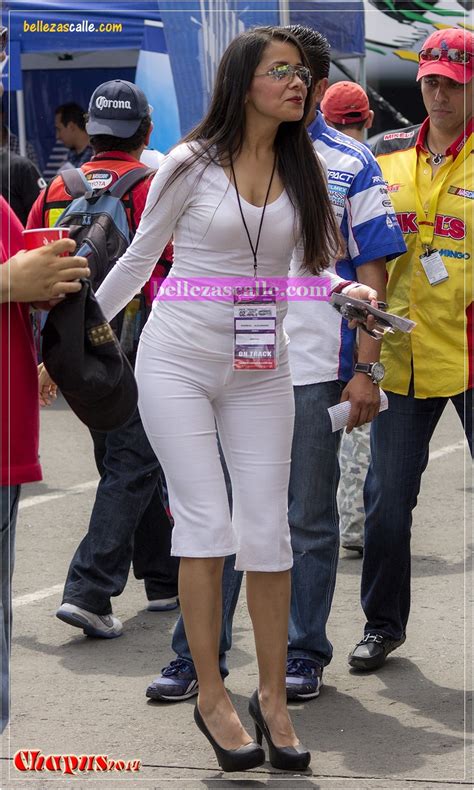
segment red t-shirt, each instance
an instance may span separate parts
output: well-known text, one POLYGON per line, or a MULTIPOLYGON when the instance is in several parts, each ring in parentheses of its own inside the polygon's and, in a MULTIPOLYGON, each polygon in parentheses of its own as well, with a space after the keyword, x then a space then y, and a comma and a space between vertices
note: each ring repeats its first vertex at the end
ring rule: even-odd
MULTIPOLYGON (((0 377, 1 411, 1 440, 0 485, 11 486, 41 480, 42 477, 38 454, 39 438, 39 410, 37 365, 29 314, 29 305, 13 302, 1 304, 0 329, 1 358, 0 377)), ((0 244, 1 264, 24 247, 22 237, 22 225, 4 199, 0 196, 1 230, 0 244)))

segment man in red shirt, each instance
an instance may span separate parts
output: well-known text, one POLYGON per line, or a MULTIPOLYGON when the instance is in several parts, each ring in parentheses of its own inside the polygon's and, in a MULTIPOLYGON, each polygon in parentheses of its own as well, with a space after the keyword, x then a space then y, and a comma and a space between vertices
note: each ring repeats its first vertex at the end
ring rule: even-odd
MULTIPOLYGON (((120 595, 125 587, 132 559, 135 577, 144 578, 149 610, 176 609, 178 559, 170 557, 171 526, 162 501, 160 466, 151 448, 137 410, 129 422, 119 429, 105 433, 91 431, 97 468, 101 476, 88 529, 71 562, 65 586, 62 604, 56 613, 59 619, 84 631, 89 636, 111 638, 121 636, 123 624, 112 614, 111 597, 120 595)), ((149 140, 152 129, 149 105, 143 92, 132 83, 122 80, 114 80, 102 84, 92 93, 86 127, 95 156, 80 167, 93 189, 110 187, 124 174, 138 167, 147 168, 138 161, 149 140)), ((64 209, 72 200, 59 174, 39 197, 30 212, 28 228, 54 225, 64 209)), ((123 199, 132 235, 138 226, 145 204, 152 176, 138 182, 123 199)), ((170 258, 163 260, 166 250, 159 261, 163 264, 154 276, 164 277, 171 264, 170 258)))
POLYGON ((65 252, 72 252, 76 245, 71 239, 64 239, 33 251, 18 252, 24 247, 21 224, 4 199, 0 197, 1 232, 0 241, 0 273, 1 407, 1 454, 0 477, 1 517, 1 610, 0 614, 2 694, 1 731, 7 726, 9 715, 9 663, 11 628, 11 579, 13 571, 15 531, 21 484, 40 480, 42 476, 38 455, 39 425, 38 390, 35 352, 27 302, 52 300, 62 295, 80 290, 81 284, 73 281, 90 273, 85 258, 58 257, 65 252))

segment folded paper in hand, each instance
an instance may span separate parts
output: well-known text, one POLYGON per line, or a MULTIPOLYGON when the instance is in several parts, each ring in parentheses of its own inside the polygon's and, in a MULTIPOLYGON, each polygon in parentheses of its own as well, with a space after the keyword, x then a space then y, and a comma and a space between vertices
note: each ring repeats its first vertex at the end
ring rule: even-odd
MULTIPOLYGON (((350 401, 345 401, 327 409, 331 420, 332 432, 338 431, 347 426, 349 418, 351 407, 350 401)), ((386 393, 380 389, 380 405, 379 412, 388 409, 388 399, 386 393)))

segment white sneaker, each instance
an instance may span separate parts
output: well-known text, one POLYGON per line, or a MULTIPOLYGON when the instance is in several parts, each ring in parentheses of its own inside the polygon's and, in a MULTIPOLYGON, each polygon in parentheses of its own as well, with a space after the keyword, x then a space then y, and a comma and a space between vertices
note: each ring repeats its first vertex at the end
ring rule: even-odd
POLYGON ((61 620, 75 627, 82 628, 84 633, 89 636, 100 638, 114 638, 122 635, 123 627, 119 619, 112 614, 102 615, 97 615, 70 603, 63 603, 57 611, 56 616, 61 620))
POLYGON ((147 610, 150 611, 170 611, 176 609, 179 604, 177 596, 165 599, 157 599, 148 601, 147 610))

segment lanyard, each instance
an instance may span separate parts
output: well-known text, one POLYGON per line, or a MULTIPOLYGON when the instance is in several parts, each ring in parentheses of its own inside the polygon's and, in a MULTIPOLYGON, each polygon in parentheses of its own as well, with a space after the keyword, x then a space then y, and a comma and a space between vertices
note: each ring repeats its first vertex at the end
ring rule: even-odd
POLYGON ((253 254, 254 270, 254 277, 257 278, 257 255, 264 216, 273 179, 276 166, 276 154, 275 154, 273 166, 271 175, 264 203, 261 217, 255 247, 253 245, 245 218, 243 212, 238 188, 232 158, 230 161, 230 166, 233 178, 240 212, 242 220, 248 239, 250 248, 253 254))
MULTIPOLYGON (((455 163, 459 164, 457 157, 446 170, 443 178, 439 180, 435 187, 431 190, 428 210, 425 214, 417 187, 417 180, 415 177, 415 200, 417 220, 419 231, 419 235, 422 245, 426 248, 430 250, 434 236, 436 212, 440 193, 455 163)), ((473 142, 471 137, 470 141, 464 146, 463 151, 459 155, 462 164, 468 156, 473 151, 473 142)))

